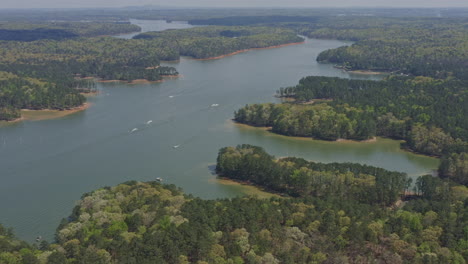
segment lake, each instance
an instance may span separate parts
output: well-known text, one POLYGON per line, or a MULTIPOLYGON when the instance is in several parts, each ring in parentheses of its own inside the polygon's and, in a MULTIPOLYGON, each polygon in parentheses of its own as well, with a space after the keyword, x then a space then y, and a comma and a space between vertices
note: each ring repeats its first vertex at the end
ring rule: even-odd
MULTIPOLYGON (((148 181, 161 177, 165 183, 171 183, 181 187, 186 192, 204 198, 233 197, 245 193, 244 187, 220 184, 211 173, 209 167, 215 164, 218 150, 222 147, 246 143, 261 146, 274 156, 296 156, 311 160, 325 162, 357 162, 409 173, 412 177, 427 173, 437 168, 439 160, 401 151, 398 140, 380 139, 375 143, 342 143, 290 138, 270 133, 260 129, 237 125, 230 121, 234 111, 246 104, 278 101, 272 96, 279 87, 295 85, 303 76, 313 75, 368 79, 378 79, 382 76, 352 75, 335 68, 331 65, 317 63, 315 59, 321 51, 345 45, 343 41, 308 39, 305 44, 274 49, 256 50, 217 60, 201 61, 184 58, 179 62, 163 64, 176 67, 183 77, 153 84, 98 83, 100 94, 88 99, 92 106, 85 111, 57 119, 22 122, 0 126, 0 164, 1 168, 0 203, 0 223, 13 228, 18 237, 30 241, 40 235, 50 240, 61 219, 69 215, 82 194, 104 186, 112 186, 129 180, 148 181)), ((156 20, 158 31, 181 23, 167 23, 156 20)), ((141 24, 149 22, 133 21, 141 24)))

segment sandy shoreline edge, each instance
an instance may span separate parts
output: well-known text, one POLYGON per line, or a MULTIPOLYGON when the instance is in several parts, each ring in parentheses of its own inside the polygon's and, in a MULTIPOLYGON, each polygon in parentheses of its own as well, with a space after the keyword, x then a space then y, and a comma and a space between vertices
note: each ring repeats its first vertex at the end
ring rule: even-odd
POLYGON ((162 75, 160 76, 164 79, 154 81, 150 81, 146 79, 136 79, 129 82, 130 81, 118 80, 110 80, 96 79, 96 82, 103 83, 111 83, 116 82, 130 84, 144 84, 161 83, 165 81, 165 79, 183 78, 182 77, 184 76, 180 74, 177 75, 162 75))
POLYGON ((91 103, 87 102, 83 104, 83 105, 69 109, 65 110, 45 109, 37 110, 25 109, 21 109, 21 117, 13 120, 7 121, 0 121, 7 124, 11 124, 20 122, 25 121, 35 121, 58 118, 70 115, 79 112, 83 111, 87 109, 91 106, 91 103))

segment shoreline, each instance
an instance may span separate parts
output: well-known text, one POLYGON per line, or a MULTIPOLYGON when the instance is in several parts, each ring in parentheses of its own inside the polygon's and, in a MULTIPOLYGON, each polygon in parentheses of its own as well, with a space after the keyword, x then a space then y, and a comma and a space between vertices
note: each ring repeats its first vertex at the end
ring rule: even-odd
POLYGON ((216 175, 216 178, 209 181, 215 182, 215 183, 227 186, 238 186, 242 188, 243 190, 245 195, 252 196, 256 196, 261 199, 269 199, 273 197, 280 198, 284 198, 278 193, 272 192, 267 189, 263 187, 250 182, 242 181, 216 175))
POLYGON ((341 138, 334 141, 335 142, 339 142, 356 143, 372 143, 377 142, 377 137, 373 136, 375 137, 369 139, 363 140, 359 140, 345 139, 341 139, 341 138))
POLYGON ((114 34, 110 35, 101 35, 95 37, 115 37, 127 35, 132 34, 142 33, 141 29, 140 31, 135 31, 123 33, 114 34))
POLYGON ((192 60, 202 61, 211 60, 215 60, 223 58, 228 57, 242 53, 254 50, 258 50, 271 49, 284 47, 288 46, 304 44, 306 42, 304 41, 300 42, 298 42, 283 44, 271 46, 260 48, 253 48, 245 49, 222 55, 212 57, 204 58, 196 59, 198 58, 189 58, 192 60))
POLYGON ((21 109, 21 116, 20 120, 16 121, 10 121, 8 122, 29 121, 36 121, 52 119, 59 118, 83 111, 91 107, 91 103, 87 102, 82 105, 71 109, 63 110, 47 109, 35 110, 25 109, 21 109))
POLYGON ((102 92, 98 90, 90 92, 80 92, 80 94, 86 97, 90 97, 99 95, 102 92))
POLYGON ((403 143, 400 148, 405 151, 413 154, 416 155, 428 157, 435 158, 440 160, 442 157, 442 155, 435 155, 427 154, 413 150, 406 146, 406 141, 402 140, 402 144, 403 143))
POLYGON ((143 84, 160 83, 165 81, 161 79, 161 80, 154 81, 150 81, 146 79, 136 79, 129 82, 127 83, 130 84, 143 84))
POLYGON ((374 70, 358 69, 360 70, 347 69, 343 66, 339 65, 334 65, 333 67, 337 69, 341 69, 343 71, 347 73, 365 75, 386 75, 394 73, 390 71, 378 71, 374 70))
POLYGON ((376 75, 391 74, 388 72, 382 72, 367 70, 348 70, 350 71, 346 71, 346 72, 354 74, 367 75, 376 75))

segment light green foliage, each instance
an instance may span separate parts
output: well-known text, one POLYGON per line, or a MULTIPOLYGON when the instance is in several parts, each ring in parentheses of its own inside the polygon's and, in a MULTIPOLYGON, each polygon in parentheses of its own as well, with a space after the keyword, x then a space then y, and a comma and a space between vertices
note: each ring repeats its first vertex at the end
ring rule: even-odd
MULTIPOLYGON (((59 244, 53 244, 41 251, 13 238, 11 232, 0 227, 0 262, 5 263, 210 263, 218 264, 239 263, 368 263, 389 261, 395 263, 464 263, 468 253, 466 209, 462 201, 456 200, 451 196, 425 196, 411 201, 402 209, 395 211, 378 204, 364 204, 354 197, 341 198, 337 196, 315 198, 308 196, 303 199, 295 198, 275 198, 264 200, 251 197, 244 197, 229 199, 207 200, 185 196, 173 186, 164 186, 155 182, 146 183, 130 182, 110 188, 103 188, 83 196, 81 201, 74 210, 69 222, 61 226, 58 231, 59 244), (144 221, 143 215, 151 216, 144 221), (173 220, 184 219, 182 223, 173 220)), ((305 167, 328 168, 329 165, 311 164, 299 159, 289 158, 285 166, 292 167, 299 162, 305 167)), ((244 155, 254 155, 258 159, 263 158, 258 149, 246 148, 237 150, 244 155)), ((358 175, 366 174, 366 167, 347 167, 358 175)), ((436 191, 445 183, 434 181, 436 191)), ((334 168, 339 171, 341 166, 334 164, 334 168)), ((231 153, 238 151, 231 148, 231 153)))

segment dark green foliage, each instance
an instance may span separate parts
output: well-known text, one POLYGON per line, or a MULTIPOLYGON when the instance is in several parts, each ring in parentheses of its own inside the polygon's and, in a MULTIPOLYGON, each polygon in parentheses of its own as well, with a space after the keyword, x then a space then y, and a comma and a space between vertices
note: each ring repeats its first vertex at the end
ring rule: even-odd
POLYGON ((468 152, 464 152, 459 154, 455 153, 444 157, 440 166, 439 171, 440 174, 464 185, 468 185, 468 152))
POLYGON ((327 164, 310 162, 297 158, 284 158, 276 161, 261 148, 249 145, 240 145, 235 148, 231 147, 220 149, 217 160, 216 172, 224 177, 237 180, 251 182, 274 191, 285 193, 294 196, 306 197, 310 196, 319 197, 333 197, 345 200, 354 200, 364 203, 390 205, 397 200, 407 187, 407 175, 403 173, 386 171, 386 170, 370 166, 348 163, 333 163, 327 164))

